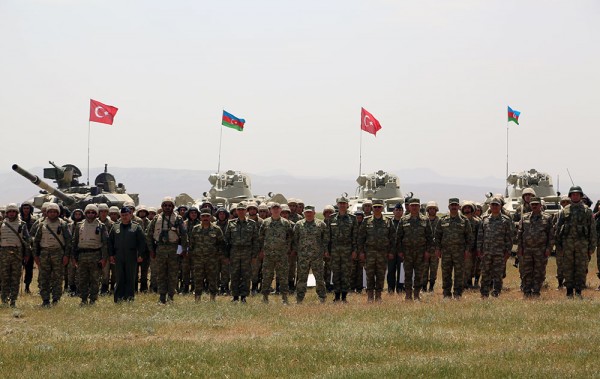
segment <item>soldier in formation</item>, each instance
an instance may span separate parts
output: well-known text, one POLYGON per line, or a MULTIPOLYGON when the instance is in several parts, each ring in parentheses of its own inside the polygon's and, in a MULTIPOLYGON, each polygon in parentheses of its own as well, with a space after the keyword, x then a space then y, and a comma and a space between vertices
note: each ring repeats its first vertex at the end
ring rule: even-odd
POLYGON ((329 224, 331 243, 331 267, 333 274, 333 289, 335 293, 334 301, 346 302, 346 297, 350 287, 350 264, 351 260, 356 258, 357 254, 356 248, 357 226, 356 217, 348 213, 348 199, 344 197, 337 198, 338 212, 332 215, 329 224))
MULTIPOLYGON (((426 291, 433 292, 437 276, 439 265, 439 258, 437 254, 429 254, 427 258, 424 261, 422 284, 422 291, 426 291), (429 283, 429 289, 427 286, 429 283)), ((437 214, 439 210, 438 204, 434 201, 429 201, 426 206, 426 215, 429 220, 429 225, 432 230, 432 235, 435 241, 439 218, 437 214)))
POLYGON ((19 287, 23 263, 27 264, 30 259, 30 238, 27 224, 19 218, 19 209, 16 204, 12 203, 6 206, 5 211, 5 216, 0 225, 0 266, 1 300, 3 305, 10 304, 10 307, 15 307, 19 292, 19 287))

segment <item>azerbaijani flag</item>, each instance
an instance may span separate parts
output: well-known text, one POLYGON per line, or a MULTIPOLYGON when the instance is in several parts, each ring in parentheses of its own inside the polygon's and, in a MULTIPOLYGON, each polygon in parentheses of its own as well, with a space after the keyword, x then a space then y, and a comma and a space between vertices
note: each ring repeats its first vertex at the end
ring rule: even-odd
POLYGON ((518 125, 519 125, 518 119, 520 115, 521 112, 514 110, 509 107, 508 108, 508 122, 512 121, 518 125))
POLYGON ((245 120, 240 118, 238 118, 231 114, 223 110, 222 123, 222 125, 239 131, 243 131, 244 123, 245 125, 245 120))

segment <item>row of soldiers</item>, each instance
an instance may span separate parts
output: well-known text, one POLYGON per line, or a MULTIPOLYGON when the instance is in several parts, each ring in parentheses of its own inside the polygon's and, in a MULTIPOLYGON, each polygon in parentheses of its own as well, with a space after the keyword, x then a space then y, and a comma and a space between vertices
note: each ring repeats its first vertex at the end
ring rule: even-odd
MULTIPOLYGON (((383 216, 384 201, 376 200, 363 205, 363 212, 352 216, 348 211, 348 198, 337 198, 337 213, 329 206, 323 211, 325 221, 315 219, 315 207, 307 206, 300 214, 291 210, 296 204, 238 204, 232 214, 223 208, 214 210, 210 204, 203 204, 203 209, 176 209, 173 198, 164 198, 159 212, 138 212, 133 221, 145 232, 146 243, 134 246, 135 266, 126 270, 137 288, 139 266, 141 266, 141 290, 150 264, 161 304, 174 299, 179 278, 193 277, 196 300, 200 300, 203 290, 207 288, 212 301, 225 281, 230 282, 233 301, 245 302, 261 271, 263 301, 268 302, 273 279, 277 276, 283 303, 288 302, 292 261, 297 264, 296 301, 303 302, 309 270, 315 275, 319 301, 326 301, 327 265, 331 270, 334 301, 344 302, 363 268, 366 272, 368 301, 380 301, 387 270, 388 286, 397 289, 401 270, 405 278, 404 289, 407 300, 418 299, 428 280, 433 288, 437 268, 436 260, 441 260, 444 297, 461 297, 464 288, 479 280, 477 266, 481 271, 481 296, 500 295, 508 257, 512 248, 516 221, 518 253, 521 258, 520 272, 525 296, 538 296, 545 276, 547 258, 555 243, 559 258, 559 284, 564 280, 568 296, 581 296, 589 259, 596 246, 596 228, 589 208, 581 204, 582 189, 573 186, 569 192, 569 201, 555 219, 541 211, 541 200, 524 190, 523 204, 513 220, 503 212, 501 197, 492 197, 488 213, 479 217, 480 209, 473 203, 450 198, 447 215, 438 218, 436 204, 427 204, 427 215, 420 214, 420 199, 412 198, 407 203, 408 215, 400 204, 395 207, 393 217, 383 216)), ((61 298, 63 267, 71 264, 79 270, 79 291, 83 304, 96 302, 101 271, 114 264, 115 249, 110 243, 115 222, 105 216, 115 211, 105 206, 88 205, 83 212, 85 220, 69 223, 59 218, 60 210, 57 204, 47 204, 42 217, 30 226, 18 216, 18 206, 10 204, 0 230, 2 258, 2 300, 14 306, 17 297, 21 263, 29 264, 32 253, 40 269, 39 285, 44 307, 49 305, 51 292, 55 303, 61 298), (104 220, 97 218, 101 207, 104 214, 104 220)), ((119 298, 133 300, 132 290, 119 298)), ((128 206, 120 210, 121 216, 132 211, 128 206)))

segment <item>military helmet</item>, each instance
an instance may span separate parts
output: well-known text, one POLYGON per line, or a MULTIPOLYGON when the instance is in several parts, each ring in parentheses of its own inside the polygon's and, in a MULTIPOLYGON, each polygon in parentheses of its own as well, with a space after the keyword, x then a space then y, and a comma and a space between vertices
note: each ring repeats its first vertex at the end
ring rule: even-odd
POLYGON ((281 207, 281 212, 291 212, 291 211, 288 204, 282 204, 281 207))
POLYGON ((168 197, 164 197, 161 203, 161 205, 166 203, 170 203, 174 205, 172 206, 175 206, 175 199, 173 197, 167 196, 168 197))
POLYGON ((536 196, 536 192, 531 188, 524 188, 522 192, 522 196, 520 197, 524 198, 525 195, 529 194, 535 197, 536 196))
POLYGON ((288 205, 292 204, 296 204, 297 206, 298 202, 297 199, 293 198, 290 198, 287 203, 288 205))
POLYGON ((98 204, 98 211, 108 211, 109 209, 108 205, 104 203, 100 203, 102 204, 98 204))
POLYGON ((568 194, 569 198, 573 193, 578 193, 583 194, 583 192, 580 186, 573 186, 571 187, 570 188, 568 194))
POLYGON ((462 210, 466 207, 470 207, 471 208, 471 212, 474 212, 475 210, 475 205, 470 201, 464 201, 461 207, 461 211, 462 210))
POLYGON ((47 210, 47 208, 50 203, 51 202, 44 202, 41 207, 41 210, 47 210))
POLYGON ((148 210, 149 213, 155 213, 155 214, 157 213, 157 209, 154 207, 149 207, 148 210))
POLYGON ((252 201, 251 201, 247 203, 246 207, 247 209, 250 208, 254 208, 258 210, 258 204, 256 202, 252 201))
POLYGON ((116 206, 111 206, 109 209, 109 213, 120 213, 120 209, 116 206))
POLYGON ((85 208, 84 213, 87 213, 88 211, 92 211, 98 214, 98 207, 94 204, 87 204, 85 208))
POLYGON ((47 203, 46 207, 46 211, 54 210, 60 213, 60 207, 55 203, 47 203))
POLYGON ((134 209, 135 209, 135 204, 134 202, 129 200, 130 201, 125 201, 123 205, 124 206, 134 209))
POLYGON ((336 212, 335 211, 335 207, 334 209, 333 205, 326 205, 324 208, 323 212, 328 211, 336 212))
POLYGON ((565 201, 570 203, 571 202, 570 198, 566 195, 562 195, 560 198, 560 203, 565 202, 565 201))
POLYGON ((258 209, 259 211, 263 210, 267 210, 268 212, 268 206, 266 204, 262 203, 259 206, 258 204, 258 209))
POLYGON ((430 208, 436 208, 438 211, 439 209, 437 202, 433 201, 429 201, 426 206, 426 210, 430 208))
POLYGON ((13 211, 19 212, 19 209, 16 203, 11 203, 7 205, 5 209, 6 212, 13 211))

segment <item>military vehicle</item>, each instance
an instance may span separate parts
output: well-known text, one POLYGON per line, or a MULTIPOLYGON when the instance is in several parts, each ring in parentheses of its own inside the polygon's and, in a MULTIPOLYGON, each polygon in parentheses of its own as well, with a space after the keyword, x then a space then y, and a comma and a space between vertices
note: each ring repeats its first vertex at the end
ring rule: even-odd
POLYGON ((185 205, 198 207, 208 201, 216 207, 224 207, 228 208, 243 201, 255 201, 259 204, 263 202, 274 201, 281 203, 287 203, 287 199, 283 195, 270 193, 266 196, 255 196, 251 190, 251 180, 248 174, 240 171, 229 170, 225 172, 211 174, 208 178, 211 187, 208 191, 203 193, 203 197, 199 199, 194 199, 189 195, 185 193, 176 196, 176 206, 185 205))
POLYGON ((384 211, 385 214, 392 214, 394 208, 397 203, 403 204, 405 199, 400 189, 400 182, 398 176, 381 170, 368 174, 362 174, 355 180, 358 184, 355 195, 349 198, 349 211, 353 213, 357 210, 362 209, 362 205, 365 200, 379 199, 384 201, 385 206, 384 211))
POLYGON ((107 164, 103 173, 99 174, 96 178, 93 187, 79 182, 79 179, 82 175, 81 171, 76 166, 69 164, 59 166, 50 160, 51 168, 44 168, 43 178, 52 180, 56 183, 57 187, 53 187, 35 175, 27 171, 15 164, 12 165, 12 169, 42 189, 39 194, 34 196, 31 200, 34 207, 40 208, 44 202, 53 202, 60 203, 68 209, 71 210, 79 208, 84 209, 87 204, 97 204, 104 203, 110 206, 122 207, 125 202, 132 201, 136 206, 139 202, 139 198, 138 194, 128 194, 125 187, 122 183, 117 183, 115 177, 111 174, 107 172, 107 164))
MULTIPOLYGON (((550 175, 546 173, 538 171, 535 168, 528 171, 518 172, 514 172, 509 175, 506 180, 509 187, 508 195, 505 199, 504 209, 511 215, 515 213, 522 202, 522 193, 525 188, 530 188, 534 190, 537 196, 541 198, 545 204, 545 211, 549 213, 557 213, 560 209, 560 195, 554 188, 552 179, 550 175)), ((484 205, 484 210, 487 210, 490 201, 493 194, 488 193, 484 205)))

